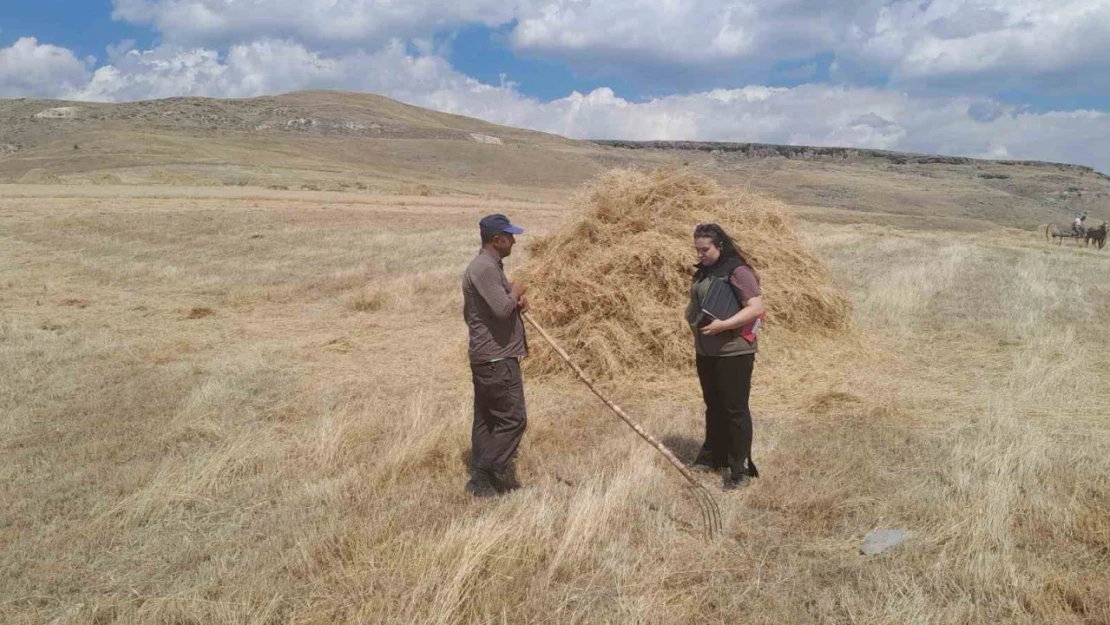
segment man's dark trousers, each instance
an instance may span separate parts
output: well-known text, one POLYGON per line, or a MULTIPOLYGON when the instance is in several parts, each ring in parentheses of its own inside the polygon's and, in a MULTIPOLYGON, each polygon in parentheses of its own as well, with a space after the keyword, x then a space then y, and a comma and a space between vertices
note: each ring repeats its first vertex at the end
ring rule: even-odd
POLYGON ((472 469, 479 469, 501 474, 507 470, 518 449, 527 424, 525 401, 520 363, 514 357, 495 362, 471 365, 474 390, 474 417, 472 435, 472 469))

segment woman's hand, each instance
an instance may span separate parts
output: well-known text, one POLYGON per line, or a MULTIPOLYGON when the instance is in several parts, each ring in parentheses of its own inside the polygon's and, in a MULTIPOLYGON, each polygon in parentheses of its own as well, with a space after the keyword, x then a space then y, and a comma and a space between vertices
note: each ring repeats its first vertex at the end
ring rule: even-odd
POLYGON ((757 296, 745 301, 741 310, 734 316, 726 320, 714 320, 702 329, 702 334, 706 336, 714 336, 726 331, 735 330, 739 329, 750 323, 764 312, 764 307, 762 302, 762 298, 757 296))
POLYGON ((727 324, 723 321, 719 320, 715 320, 710 323, 701 329, 701 333, 705 336, 714 336, 726 331, 729 329, 727 324))

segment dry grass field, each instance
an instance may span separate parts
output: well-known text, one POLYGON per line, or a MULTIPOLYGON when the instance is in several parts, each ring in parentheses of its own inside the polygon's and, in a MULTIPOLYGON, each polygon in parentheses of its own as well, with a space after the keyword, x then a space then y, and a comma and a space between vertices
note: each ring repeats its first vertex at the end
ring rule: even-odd
MULTIPOLYGON (((854 302, 854 332, 805 341, 768 331, 754 376, 755 456, 763 474, 748 491, 727 494, 707 475, 724 513, 726 536, 709 543, 702 538, 696 509, 672 470, 581 386, 562 376, 527 380, 530 426, 518 468, 528 488, 496 501, 473 501, 463 493, 469 444, 470 393, 457 281, 477 246, 474 224, 486 212, 503 211, 537 235, 557 228, 566 213, 557 201, 193 189, 44 187, 0 190, 0 622, 16 624, 669 623, 1110 624, 1110 343, 1110 253, 1045 245, 1032 231, 909 229, 845 222, 843 215, 808 206, 794 225, 854 302), (860 540, 875 527, 910 530, 909 542, 879 557, 859 554, 860 540)), ((688 458, 701 439, 700 397, 693 370, 660 379, 618 379, 605 388, 650 430, 688 458)), ((522 250, 507 263, 511 274, 528 255, 522 250)))

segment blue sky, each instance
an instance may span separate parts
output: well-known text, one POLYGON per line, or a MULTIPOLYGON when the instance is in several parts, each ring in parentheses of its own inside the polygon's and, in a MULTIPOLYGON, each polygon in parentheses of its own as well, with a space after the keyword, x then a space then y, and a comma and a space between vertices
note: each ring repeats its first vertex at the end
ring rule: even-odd
POLYGON ((644 87, 616 76, 601 76, 575 70, 559 60, 544 58, 538 55, 515 54, 507 40, 508 29, 487 27, 483 25, 472 25, 453 31, 439 33, 437 37, 450 46, 445 53, 457 70, 489 84, 500 84, 502 75, 508 80, 518 82, 518 91, 523 94, 545 100, 560 98, 575 90, 590 91, 597 88, 608 87, 628 97, 639 98, 644 95, 644 87))
POLYGON ((149 47, 157 35, 150 28, 133 25, 111 19, 112 0, 8 0, 0 11, 0 47, 8 47, 21 37, 36 37, 40 40, 71 49, 80 57, 94 56, 103 60, 107 46, 130 38, 149 47))
POLYGON ((0 10, 0 97, 44 97, 77 100, 120 101, 174 96, 246 97, 309 88, 335 88, 379 93, 414 104, 577 137, 725 140, 871 147, 995 157, 1074 161, 1110 170, 1110 78, 1110 0, 649 0, 261 0, 43 0, 5 3, 0 10))
MULTIPOLYGON (((500 27, 473 24, 432 32, 431 39, 446 47, 443 53, 459 71, 490 84, 500 84, 502 74, 518 84, 518 92, 544 100, 560 98, 575 90, 586 92, 606 86, 625 98, 639 99, 667 94, 685 88, 726 88, 736 84, 729 75, 707 76, 676 68, 663 77, 659 73, 622 76, 620 72, 580 63, 575 65, 541 55, 514 52, 510 39, 512 22, 500 27)), ((40 0, 3 10, 0 37, 0 47, 10 46, 20 38, 29 37, 71 50, 79 58, 95 57, 101 64, 107 60, 107 47, 132 40, 136 47, 150 49, 160 37, 153 28, 112 18, 113 0, 40 0)), ((815 79, 828 78, 828 67, 835 56, 826 52, 806 58, 781 60, 761 71, 760 84, 776 86, 794 86, 815 79)))

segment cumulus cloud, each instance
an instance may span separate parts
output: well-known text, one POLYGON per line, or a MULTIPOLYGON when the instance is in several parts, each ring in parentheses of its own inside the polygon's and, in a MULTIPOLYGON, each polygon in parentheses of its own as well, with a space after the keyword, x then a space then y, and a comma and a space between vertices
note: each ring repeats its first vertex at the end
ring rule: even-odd
POLYGON ((543 2, 521 4, 519 22, 512 34, 512 41, 518 49, 554 54, 562 53, 579 58, 616 56, 622 58, 651 59, 658 63, 703 64, 742 61, 768 62, 783 56, 796 58, 809 56, 833 47, 841 41, 859 15, 867 15, 868 0, 863 3, 838 0, 674 0, 666 3, 647 0, 607 0, 603 3, 584 0, 548 0, 543 2))
POLYGON ((213 0, 114 0, 113 18, 138 24, 148 24, 160 31, 170 43, 189 44, 233 41, 251 38, 290 38, 309 43, 370 45, 391 39, 407 39, 427 36, 436 32, 468 24, 500 25, 511 21, 519 0, 455 0, 451 2, 436 0, 213 0))
POLYGON ((807 59, 823 53, 835 55, 839 81, 875 83, 875 79, 909 89, 957 84, 963 89, 982 93, 1042 79, 1055 80, 1063 73, 1082 71, 1083 88, 1110 90, 1110 79, 1103 77, 1110 68, 1110 0, 930 0, 857 1, 833 0, 676 0, 664 3, 641 0, 551 0, 519 7, 520 20, 510 36, 516 49, 558 57, 619 72, 621 62, 634 72, 647 62, 656 67, 681 64, 714 78, 729 72, 742 77, 769 71, 783 59, 807 59))
MULTIPOLYGON (((909 0, 901 0, 880 9, 873 20, 852 33, 839 48, 842 57, 860 64, 890 69, 894 83, 910 83, 935 79, 967 78, 966 86, 1015 80, 1028 81, 1062 72, 1075 72, 1080 68, 1110 67, 1110 0, 1057 0, 1050 2, 1035 0, 936 0, 925 3, 909 0)), ((1096 73, 1083 74, 1081 81, 1110 87, 1110 83, 1096 73)))
POLYGON ((513 43, 518 49, 544 53, 578 55, 590 54, 595 58, 634 58, 671 63, 701 63, 757 57, 766 61, 771 54, 786 53, 795 56, 826 50, 841 40, 860 8, 859 2, 804 0, 672 0, 668 2, 645 0, 459 0, 252 0, 114 0, 114 19, 155 27, 172 44, 210 44, 250 38, 292 39, 318 45, 372 45, 385 40, 418 38, 466 25, 481 24, 492 27, 511 25, 513 43))
POLYGON ((348 67, 340 60, 324 58, 300 45, 273 41, 261 41, 233 46, 223 57, 214 50, 199 48, 192 49, 167 46, 145 51, 132 50, 114 55, 113 63, 97 69, 87 84, 71 93, 77 99, 109 101, 133 100, 179 96, 246 97, 269 93, 276 93, 307 86, 329 87, 343 85, 348 67))
POLYGON ((995 92, 1040 79, 1057 82, 1066 72, 1084 71, 1082 90, 1110 91, 1110 17, 1110 0, 751 0, 455 0, 115 0, 114 18, 156 28, 170 45, 223 45, 259 39, 291 40, 322 50, 375 49, 389 40, 425 38, 471 24, 506 28, 510 44, 519 52, 563 60, 594 72, 651 79, 654 85, 719 85, 723 76, 758 82, 779 70, 784 59, 803 63, 824 54, 835 58, 836 81, 852 84, 887 83, 916 91, 955 85, 962 91, 995 92))
POLYGON ((491 106, 505 99, 523 99, 510 88, 485 85, 454 70, 446 59, 436 55, 411 54, 403 42, 394 41, 373 54, 357 50, 328 56, 291 41, 261 40, 231 46, 225 55, 208 48, 190 48, 168 45, 145 51, 133 50, 116 54, 113 63, 99 68, 87 84, 68 93, 76 99, 104 101, 125 101, 176 96, 249 97, 306 89, 343 89, 381 93, 410 102, 433 97, 450 107, 453 97, 465 99, 473 104, 482 100, 482 94, 496 94, 488 101, 491 106))
POLYGON ((46 44, 40 44, 36 38, 20 38, 9 48, 0 48, 0 97, 20 96, 31 97, 55 97, 87 81, 89 60, 80 60, 68 49, 46 44))

